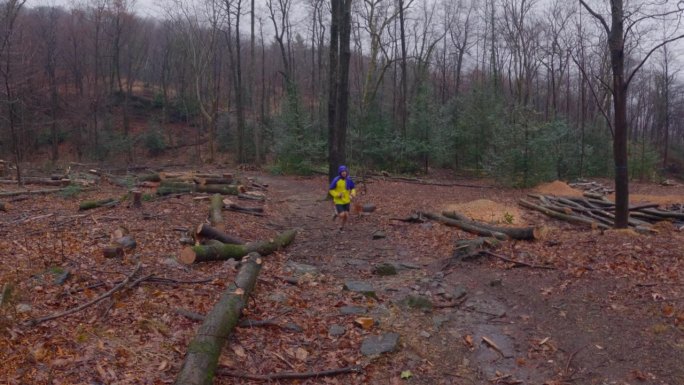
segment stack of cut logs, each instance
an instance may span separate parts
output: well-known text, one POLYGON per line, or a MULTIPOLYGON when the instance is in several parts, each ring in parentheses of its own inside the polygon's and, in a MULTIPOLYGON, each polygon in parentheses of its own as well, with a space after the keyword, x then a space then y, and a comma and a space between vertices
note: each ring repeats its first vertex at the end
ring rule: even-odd
MULTIPOLYGON (((553 218, 593 228, 608 229, 613 227, 615 216, 615 203, 609 200, 600 194, 585 192, 583 197, 561 197, 548 195, 530 194, 530 200, 522 199, 519 203, 523 207, 541 212, 553 218)), ((684 213, 659 208, 658 204, 651 203, 630 206, 629 226, 637 230, 648 231, 654 223, 666 221, 672 222, 679 228, 684 222, 684 213)))
POLYGON ((595 194, 606 195, 613 193, 614 189, 605 186, 597 182, 580 179, 573 183, 569 183, 570 187, 591 193, 595 194))

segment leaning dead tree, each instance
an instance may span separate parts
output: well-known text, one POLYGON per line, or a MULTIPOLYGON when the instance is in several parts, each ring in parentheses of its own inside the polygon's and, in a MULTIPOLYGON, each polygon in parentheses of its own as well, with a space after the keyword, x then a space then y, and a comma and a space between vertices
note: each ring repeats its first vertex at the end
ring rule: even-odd
POLYGON ((193 340, 189 343, 187 353, 179 373, 174 384, 179 385, 211 385, 218 365, 218 360, 223 346, 231 335, 232 331, 237 325, 243 309, 247 304, 248 298, 253 290, 262 265, 262 258, 258 253, 252 252, 243 260, 242 265, 235 279, 227 288, 217 303, 207 315, 193 340))

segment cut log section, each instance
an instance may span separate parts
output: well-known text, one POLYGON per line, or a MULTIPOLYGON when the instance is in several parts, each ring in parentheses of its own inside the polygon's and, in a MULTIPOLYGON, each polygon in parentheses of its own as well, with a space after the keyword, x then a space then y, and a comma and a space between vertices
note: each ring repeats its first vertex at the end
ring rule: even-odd
POLYGON ((212 226, 216 226, 223 222, 222 213, 223 203, 221 194, 216 194, 211 197, 210 206, 209 220, 212 226))
POLYGON ((242 312, 248 302, 249 296, 253 290, 262 265, 262 258, 256 253, 250 253, 243 262, 236 277, 224 292, 218 302, 206 316, 196 335, 188 346, 188 350, 174 385, 212 385, 218 364, 218 360, 224 344, 229 338, 233 330, 237 325, 242 312))
POLYGON ((219 177, 217 178, 213 177, 215 178, 200 178, 200 184, 207 185, 230 185, 234 182, 232 178, 223 178, 219 177))
POLYGON ((509 238, 506 234, 486 229, 478 226, 474 226, 466 222, 452 219, 439 215, 432 213, 427 212, 423 212, 418 214, 427 218, 433 220, 437 221, 448 226, 456 227, 468 232, 485 237, 492 237, 501 240, 505 240, 509 238))
POLYGON ((111 245, 103 248, 103 256, 106 258, 123 258, 124 254, 124 252, 123 248, 117 245, 111 245))
POLYGON ((107 198, 109 199, 97 200, 98 201, 93 200, 89 200, 81 202, 79 206, 79 210, 82 211, 88 210, 100 207, 111 207, 117 205, 118 201, 112 198, 107 198))
POLYGON ((228 244, 243 245, 246 243, 238 237, 231 236, 220 231, 206 224, 201 224, 196 228, 194 236, 196 240, 209 239, 217 240, 223 243, 228 244))
POLYGON ((135 240, 132 236, 128 234, 128 230, 124 227, 120 226, 113 233, 111 237, 112 239, 111 244, 103 248, 103 256, 106 258, 121 258, 125 255, 126 251, 136 248, 137 244, 135 240))
POLYGON ((263 256, 268 255, 281 248, 286 246, 292 242, 296 234, 296 230, 289 230, 282 233, 273 239, 262 241, 252 242, 242 245, 227 244, 217 241, 207 245, 197 245, 184 248, 180 254, 179 259, 182 263, 189 264, 200 262, 213 261, 219 261, 231 259, 238 259, 252 252, 257 252, 263 256))
POLYGON ((223 199, 223 209, 259 216, 263 216, 264 209, 261 207, 247 207, 241 206, 226 198, 227 199, 223 199))
POLYGON ((196 191, 199 192, 216 194, 227 195, 237 195, 246 192, 244 186, 228 185, 224 185, 206 184, 208 185, 198 186, 197 187, 196 191))
POLYGON ((548 232, 547 228, 542 226, 536 227, 510 227, 496 226, 471 220, 461 214, 451 211, 453 212, 445 212, 441 213, 446 217, 469 225, 469 226, 483 229, 491 231, 495 233, 502 233, 513 239, 520 240, 528 240, 541 239, 545 238, 548 232))

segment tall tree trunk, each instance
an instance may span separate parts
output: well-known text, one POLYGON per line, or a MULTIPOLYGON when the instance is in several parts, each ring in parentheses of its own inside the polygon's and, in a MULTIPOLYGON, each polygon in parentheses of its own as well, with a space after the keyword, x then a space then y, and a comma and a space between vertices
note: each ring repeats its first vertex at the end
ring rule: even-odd
POLYGON ((400 106, 399 105, 401 120, 401 135, 405 138, 407 134, 407 117, 408 113, 407 100, 408 96, 407 89, 408 91, 407 70, 407 51, 406 44, 405 21, 405 17, 404 0, 399 0, 399 14, 400 32, 401 54, 401 83, 400 106))
POLYGON ((331 18, 328 75, 328 155, 329 169, 328 176, 331 181, 337 173, 337 168, 340 164, 340 160, 337 152, 338 146, 338 141, 336 125, 337 107, 337 95, 338 89, 337 85, 339 62, 338 64, 339 44, 339 31, 341 0, 331 0, 331 18))
POLYGON ((628 168, 627 135, 627 86, 624 76, 624 14, 622 0, 611 1, 611 28, 608 41, 609 41, 611 63, 613 75, 612 79, 614 115, 614 140, 613 145, 615 169, 615 185, 616 195, 615 228, 624 228, 628 227, 629 207, 628 168))

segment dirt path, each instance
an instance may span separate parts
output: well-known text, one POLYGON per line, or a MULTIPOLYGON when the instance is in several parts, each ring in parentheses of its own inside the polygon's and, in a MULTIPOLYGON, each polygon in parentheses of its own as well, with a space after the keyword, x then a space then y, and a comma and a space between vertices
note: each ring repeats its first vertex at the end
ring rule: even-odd
MULTIPOLYGON (((410 370, 413 384, 564 384, 625 384, 634 382, 671 385, 684 383, 684 340, 681 329, 670 326, 659 317, 659 304, 648 303, 648 297, 659 288, 657 283, 637 287, 626 277, 603 276, 599 273, 575 276, 564 270, 501 269, 487 260, 464 262, 442 271, 443 261, 449 254, 436 240, 452 235, 438 225, 427 223, 418 225, 392 221, 391 217, 431 203, 417 200, 400 208, 383 207, 383 198, 397 189, 395 185, 373 185, 369 194, 360 199, 379 204, 379 211, 370 215, 354 217, 346 230, 341 233, 332 219, 332 203, 325 200, 324 179, 318 178, 297 180, 269 177, 272 198, 284 219, 283 227, 297 226, 302 229, 297 241, 287 252, 292 260, 314 266, 340 284, 352 280, 367 283, 375 289, 377 299, 358 298, 364 313, 375 320, 376 326, 366 333, 371 336, 393 331, 400 334, 400 345, 394 352, 374 360, 368 382, 381 384, 398 382, 399 373, 410 370), (374 275, 374 268, 383 263, 395 265, 398 274, 387 276, 374 275), (415 238, 416 226, 420 236, 415 238)), ((463 198, 482 196, 483 192, 467 190, 463 198)))

